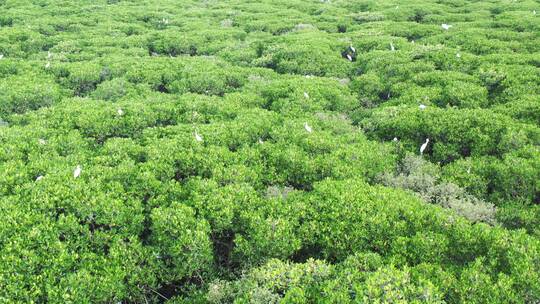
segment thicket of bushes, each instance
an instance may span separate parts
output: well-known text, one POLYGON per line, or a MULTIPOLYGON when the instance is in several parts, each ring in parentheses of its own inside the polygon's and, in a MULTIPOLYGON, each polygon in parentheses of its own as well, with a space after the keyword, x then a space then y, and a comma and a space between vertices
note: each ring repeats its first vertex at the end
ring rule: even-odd
POLYGON ((153 3, 122 1, 0 1, 0 234, 0 302, 101 303, 336 303, 535 303, 540 301, 540 99, 538 4, 533 1, 512 2, 356 1, 160 1, 153 3))

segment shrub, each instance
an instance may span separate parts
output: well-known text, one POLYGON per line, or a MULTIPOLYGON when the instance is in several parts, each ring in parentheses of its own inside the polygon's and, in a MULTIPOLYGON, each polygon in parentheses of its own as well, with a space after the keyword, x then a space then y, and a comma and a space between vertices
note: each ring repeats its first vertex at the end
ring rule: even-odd
POLYGON ((22 27, 6 27, 0 26, 0 53, 7 56, 15 58, 25 58, 42 50, 46 44, 44 36, 30 29, 22 27))
POLYGON ((154 53, 172 55, 170 56, 189 55, 197 55, 197 47, 198 41, 193 37, 185 35, 178 35, 178 33, 170 32, 166 32, 164 33, 160 33, 158 37, 153 37, 148 44, 149 52, 154 53))
POLYGON ((177 93, 181 94, 190 92, 193 93, 223 96, 225 93, 234 91, 240 88, 244 85, 246 78, 239 70, 229 69, 227 70, 223 69, 224 65, 218 63, 216 64, 209 65, 205 62, 199 61, 191 61, 179 74, 177 80, 171 82, 169 91, 172 93, 177 93))
POLYGON ((0 79, 0 116, 5 117, 11 114, 19 114, 45 107, 50 106, 60 101, 62 94, 60 87, 50 79, 45 78, 41 75, 29 75, 21 76, 17 75, 8 78, 0 79), (36 82, 38 77, 43 80, 36 82))
POLYGON ((151 242, 155 249, 155 253, 163 264, 163 273, 160 275, 169 281, 173 281, 192 276, 194 273, 207 270, 212 260, 212 256, 211 245, 209 237, 210 230, 207 222, 196 218, 194 211, 190 208, 180 204, 172 204, 170 207, 153 209, 151 216, 152 224, 151 228, 152 232, 151 242))
POLYGON ((264 107, 276 112, 292 114, 309 112, 313 113, 323 111, 334 111, 344 113, 352 112, 357 106, 354 96, 346 87, 339 84, 338 81, 329 81, 309 78, 291 77, 292 78, 269 82, 253 86, 264 99, 265 103, 264 107))
POLYGON ((74 96, 86 96, 96 89, 97 85, 103 81, 109 78, 109 70, 96 63, 88 63, 73 63, 66 65, 62 64, 57 66, 53 62, 52 67, 53 71, 57 77, 60 77, 61 84, 73 91, 74 96))
POLYGON ((493 108, 494 112, 507 115, 517 120, 532 124, 537 124, 540 120, 540 104, 538 101, 538 97, 531 95, 526 95, 519 99, 493 108))
POLYGON ((424 200, 453 210, 458 214, 463 216, 473 222, 485 222, 493 224, 495 221, 495 215, 496 209, 492 204, 485 202, 465 192, 465 190, 452 183, 444 182, 440 180, 439 168, 417 156, 407 155, 403 160, 401 166, 398 170, 397 174, 384 174, 379 178, 382 184, 389 186, 411 190, 415 192, 424 200))
POLYGON ((526 147, 507 154, 501 159, 497 159, 490 157, 482 157, 474 158, 469 161, 458 161, 446 167, 444 171, 444 178, 453 182, 467 189, 476 196, 486 199, 497 204, 503 204, 506 202, 511 202, 523 204, 535 204, 538 200, 538 180, 539 172, 537 169, 537 164, 539 160, 537 154, 537 149, 533 147, 526 147))
POLYGON ((363 106, 370 108, 376 107, 383 100, 385 100, 388 95, 388 90, 387 86, 383 83, 382 79, 375 73, 369 72, 358 77, 353 80, 351 84, 351 89, 359 94, 360 101, 363 106))
POLYGON ((106 100, 115 101, 129 94, 134 90, 134 86, 125 80, 121 78, 115 78, 115 79, 108 81, 102 83, 97 86, 95 91, 90 95, 94 98, 100 100, 106 100))
POLYGON ((299 33, 285 38, 277 39, 261 47, 260 52, 260 58, 254 61, 254 65, 271 68, 277 72, 283 74, 287 73, 292 74, 323 76, 333 76, 342 77, 347 75, 350 64, 346 58, 342 58, 339 49, 336 49, 330 44, 328 39, 316 32, 309 32, 305 33, 299 33), (306 41, 311 41, 307 45, 306 41))
POLYGON ((539 131, 537 127, 517 122, 506 116, 494 113, 488 110, 467 110, 449 109, 443 110, 430 107, 425 110, 421 110, 416 107, 389 107, 373 113, 371 117, 363 122, 364 128, 371 135, 381 139, 390 140, 394 137, 399 138, 408 151, 418 151, 420 145, 429 137, 431 141, 430 145, 424 154, 430 155, 430 160, 448 163, 461 157, 486 155, 501 156, 505 153, 523 147, 528 144, 534 144, 538 142, 539 131))
POLYGON ((419 85, 425 87, 436 87, 440 88, 440 93, 432 99, 430 99, 431 102, 441 107, 450 106, 454 106, 470 108, 486 107, 488 105, 487 100, 487 90, 483 87, 479 85, 477 80, 469 75, 458 73, 452 73, 447 71, 446 73, 434 72, 423 73, 416 75, 412 80, 419 85))
POLYGON ((519 203, 509 204, 502 206, 498 209, 497 216, 497 220, 501 223, 506 227, 510 229, 525 229, 529 233, 536 236, 540 236, 539 222, 540 208, 538 205, 525 206, 519 203))

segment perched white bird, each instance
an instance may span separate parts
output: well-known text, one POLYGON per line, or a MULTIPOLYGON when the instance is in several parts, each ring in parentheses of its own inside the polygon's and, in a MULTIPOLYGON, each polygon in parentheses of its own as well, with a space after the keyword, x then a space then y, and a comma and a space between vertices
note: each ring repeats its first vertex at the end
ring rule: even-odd
POLYGON ((39 140, 38 138, 38 143, 41 145, 45 145, 47 143, 45 139, 40 138, 39 140))
POLYGON ((44 176, 41 175, 37 177, 35 181, 40 181, 44 176))
POLYGON ((304 92, 304 97, 307 99, 311 98, 310 97, 308 93, 306 92, 304 92))
POLYGON ((421 145, 420 150, 420 154, 422 155, 425 150, 426 149, 429 142, 429 138, 426 138, 426 139, 425 143, 421 145))
POLYGON ((4 55, 2 54, 0 54, 0 60, 3 59, 4 55))
POLYGON ((312 131, 312 128, 309 126, 307 122, 305 122, 304 125, 305 130, 309 133, 313 132, 312 131))
POLYGON ((395 136, 393 139, 394 142, 397 142, 398 140, 397 136, 396 138, 395 136))
POLYGON ((117 113, 120 117, 121 116, 124 114, 124 111, 120 108, 118 108, 117 113))
POLYGON ((259 144, 263 144, 265 142, 260 138, 259 137, 258 142, 259 144))
POLYGON ((456 53, 456 56, 457 58, 461 58, 461 54, 460 53, 456 53))
POLYGON ((45 66, 46 69, 50 68, 51 64, 50 62, 47 62, 45 66))
POLYGON ((441 24, 441 27, 445 30, 449 30, 452 26, 453 25, 445 24, 441 24))
POLYGON ((356 53, 356 49, 351 45, 349 47, 352 52, 355 53, 356 53))
POLYGON ((392 42, 390 44, 391 51, 395 51, 395 48, 392 42))
POLYGON ((536 15, 537 14, 536 10, 533 10, 533 15, 536 15))
POLYGON ((466 172, 467 172, 469 175, 471 171, 471 167, 469 166, 466 172))
POLYGON ((73 174, 74 178, 78 178, 80 175, 82 171, 82 169, 80 165, 77 165, 77 166, 74 171, 73 174))
POLYGON ((427 106, 423 105, 425 104, 420 104, 419 107, 420 110, 424 110, 427 106))
POLYGON ((348 60, 352 62, 353 60, 353 59, 348 53, 346 56, 348 60))
POLYGON ((411 43, 414 44, 415 44, 415 40, 411 40, 411 43))
POLYGON ((203 138, 196 132, 195 131, 194 135, 197 142, 202 142, 203 140, 203 138))

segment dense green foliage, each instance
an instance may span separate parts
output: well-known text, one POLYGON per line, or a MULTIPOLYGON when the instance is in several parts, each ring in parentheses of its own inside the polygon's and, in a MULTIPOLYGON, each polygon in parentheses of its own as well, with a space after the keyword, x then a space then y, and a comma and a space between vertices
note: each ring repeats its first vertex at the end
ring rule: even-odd
POLYGON ((533 0, 489 1, 243 0, 172 1, 106 0, 92 1, 0 0, 0 287, 0 303, 540 303, 540 34, 539 4, 533 0), (422 154, 418 149, 429 138, 422 154))

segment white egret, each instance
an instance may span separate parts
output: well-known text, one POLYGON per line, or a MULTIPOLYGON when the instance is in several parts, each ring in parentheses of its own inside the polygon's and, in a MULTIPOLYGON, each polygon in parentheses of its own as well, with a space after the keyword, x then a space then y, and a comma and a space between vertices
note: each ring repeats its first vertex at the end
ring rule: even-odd
POLYGON ((457 58, 461 58, 461 54, 460 53, 456 53, 456 56, 457 58))
POLYGON ((120 117, 121 116, 124 114, 124 111, 120 108, 118 108, 117 113, 120 117))
POLYGON ((0 60, 4 58, 4 55, 2 54, 0 54, 0 60))
POLYGON ((343 79, 339 79, 338 82, 342 85, 348 85, 350 83, 350 79, 348 78, 341 78, 343 79))
POLYGON ((258 142, 259 144, 263 144, 265 142, 260 138, 259 137, 258 142))
POLYGON ((197 142, 202 142, 203 140, 203 138, 197 133, 199 132, 195 132, 194 135, 197 142))
POLYGON ((429 142, 429 138, 426 138, 426 139, 425 143, 422 144, 420 148, 420 154, 422 155, 425 150, 426 149, 429 142))
POLYGON ((309 133, 313 132, 312 131, 312 128, 309 126, 307 122, 305 122, 304 125, 305 130, 309 133))
POLYGON ((77 165, 77 166, 74 171, 73 174, 74 178, 78 178, 80 175, 82 171, 82 169, 80 165, 77 165))
POLYGON ((394 142, 397 142, 398 140, 397 136, 396 138, 395 136, 393 139, 394 142))
POLYGON ((50 61, 49 63, 48 61, 45 66, 46 69, 49 69, 51 65, 50 61))
POLYGON ((232 27, 234 23, 233 20, 229 19, 225 19, 220 22, 221 27, 225 27, 228 28, 232 27))
POLYGON ((353 59, 348 53, 346 56, 348 60, 352 62, 353 60, 353 59))
POLYGON ((35 181, 40 181, 44 176, 41 175, 37 177, 35 181))
POLYGON ((452 26, 453 25, 445 24, 441 24, 441 27, 445 30, 449 30, 452 26))
POLYGON ((390 42, 390 45, 391 51, 395 51, 395 48, 392 42, 390 42))
POLYGON ((536 10, 533 10, 533 15, 536 15, 537 14, 536 10))
POLYGON ((38 138, 38 143, 41 145, 45 145, 47 143, 45 139, 40 138, 39 140, 38 138))
POLYGON ((306 92, 304 92, 304 97, 307 99, 311 98, 310 97, 308 93, 306 92))
POLYGON ((420 110, 424 110, 427 106, 423 105, 425 104, 420 104, 419 107, 420 110))

